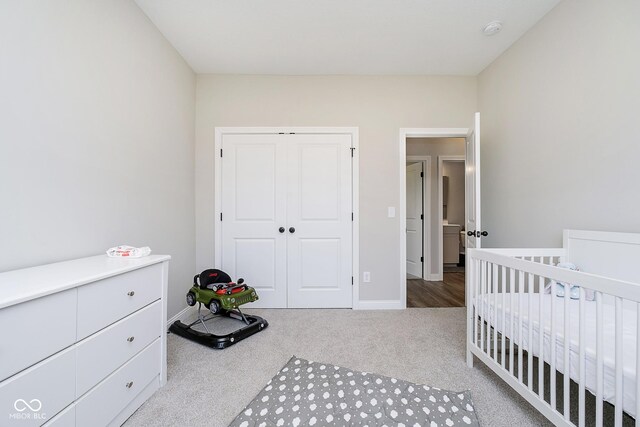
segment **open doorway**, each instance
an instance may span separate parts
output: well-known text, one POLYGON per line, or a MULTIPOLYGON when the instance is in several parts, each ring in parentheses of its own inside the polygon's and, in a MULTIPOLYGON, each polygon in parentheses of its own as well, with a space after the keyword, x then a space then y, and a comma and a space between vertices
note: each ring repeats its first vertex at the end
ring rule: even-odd
POLYGON ((465 228, 465 137, 406 137, 406 301, 407 307, 461 307, 465 305, 465 274, 464 270, 465 228))

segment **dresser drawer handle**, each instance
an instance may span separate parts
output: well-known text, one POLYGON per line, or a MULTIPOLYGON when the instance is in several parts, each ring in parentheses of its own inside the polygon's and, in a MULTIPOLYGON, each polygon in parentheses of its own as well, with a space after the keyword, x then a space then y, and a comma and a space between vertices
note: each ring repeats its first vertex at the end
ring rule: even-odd
POLYGON ((134 384, 132 380, 131 382, 126 383, 126 388, 131 388, 133 385, 134 384))
POLYGON ((134 341, 135 337, 133 336, 130 337, 129 338, 128 336, 127 341, 131 343, 132 342, 134 341))
POLYGON ((133 291, 129 291, 127 294, 127 295, 132 297, 133 295, 134 297, 135 292, 133 291))

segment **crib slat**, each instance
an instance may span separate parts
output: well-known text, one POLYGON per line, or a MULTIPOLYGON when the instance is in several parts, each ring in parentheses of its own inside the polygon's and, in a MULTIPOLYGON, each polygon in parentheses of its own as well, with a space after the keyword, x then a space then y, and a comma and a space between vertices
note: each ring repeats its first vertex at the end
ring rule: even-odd
POLYGON ((479 332, 478 327, 480 305, 479 290, 481 282, 480 269, 479 263, 481 263, 476 259, 474 259, 472 265, 472 271, 474 275, 475 280, 474 291, 475 303, 474 328, 474 345, 479 348, 478 343, 479 332))
POLYGON ((492 284, 494 304, 493 305, 494 310, 493 315, 493 352, 493 358, 497 363, 497 350, 498 318, 497 320, 498 314, 498 288, 498 265, 493 263, 492 268, 492 284))
POLYGON ((585 351, 585 309, 584 305, 585 301, 585 291, 581 286, 579 289, 579 409, 579 427, 585 427, 585 378, 586 370, 585 362, 586 356, 585 351))
POLYGON ((564 373, 563 378, 563 394, 564 402, 563 415, 566 420, 570 420, 570 344, 570 304, 569 306, 570 298, 570 293, 568 289, 564 288, 564 335, 563 339, 564 347, 564 358, 563 369, 564 373))
POLYGON ((505 336, 507 332, 506 323, 506 268, 505 266, 501 266, 501 282, 502 304, 502 322, 501 345, 501 365, 504 370, 505 367, 505 336))
POLYGON ((485 270, 486 272, 486 261, 481 261, 480 276, 480 297, 481 301, 478 303, 480 306, 480 344, 479 346, 481 351, 484 351, 483 347, 484 345, 484 324, 485 302, 485 297, 484 293, 486 277, 485 270))
POLYGON ((623 399, 623 385, 622 381, 623 363, 623 338, 622 333, 623 329, 622 320, 622 297, 616 297, 615 300, 615 376, 615 426, 622 425, 623 399))
POLYGON ((514 298, 516 290, 515 285, 515 270, 511 268, 510 271, 509 289, 510 291, 510 327, 509 332, 510 336, 509 345, 509 371, 512 376, 514 372, 514 341, 515 337, 514 330, 515 332, 514 302, 514 298))
POLYGON ((637 319, 636 326, 636 383, 636 413, 636 427, 640 427, 640 380, 639 376, 640 370, 640 310, 640 303, 636 303, 636 315, 637 319))
POLYGON ((518 326, 518 379, 522 384, 523 370, 523 318, 522 320, 523 314, 524 278, 524 271, 518 271, 518 291, 519 295, 518 326))
POLYGON ((550 348, 551 352, 550 371, 550 404, 553 409, 557 411, 556 390, 556 352, 557 342, 556 319, 556 286, 550 286, 551 302, 551 329, 550 348))
POLYGON ((538 366, 538 394, 541 399, 544 399, 544 348, 545 322, 543 306, 544 288, 544 279, 542 276, 538 276, 539 310, 539 317, 538 315, 539 323, 539 343, 538 366))
POLYGON ((491 352, 491 347, 490 349, 491 339, 491 279, 492 263, 488 263, 486 269, 486 278, 487 288, 486 303, 487 313, 485 314, 486 326, 486 353, 490 358, 491 352))
POLYGON ((596 380, 596 427, 602 427, 603 423, 603 361, 604 357, 603 328, 604 320, 603 315, 602 296, 602 292, 596 292, 595 296, 596 300, 596 380))
POLYGON ((470 308, 471 312, 471 316, 473 320, 470 325, 471 329, 471 334, 469 338, 475 346, 476 318, 476 310, 478 301, 475 297, 475 286, 476 282, 475 267, 476 260, 472 258, 468 261, 469 269, 466 273, 470 278, 468 282, 470 287, 464 291, 469 293, 468 294, 467 304, 471 304, 470 308))
POLYGON ((528 274, 527 286, 528 296, 528 344, 527 348, 528 362, 527 385, 529 390, 533 390, 533 352, 534 348, 533 337, 534 322, 533 311, 533 298, 534 278, 533 274, 528 274))

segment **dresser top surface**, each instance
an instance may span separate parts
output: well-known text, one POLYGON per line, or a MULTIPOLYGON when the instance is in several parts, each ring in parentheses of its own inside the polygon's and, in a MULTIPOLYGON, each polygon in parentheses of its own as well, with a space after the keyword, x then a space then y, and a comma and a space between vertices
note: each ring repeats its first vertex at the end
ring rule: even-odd
POLYGON ((0 273, 0 309, 17 304, 96 281, 170 260, 170 255, 152 255, 140 258, 111 258, 106 255, 99 255, 90 257, 27 268, 0 273))

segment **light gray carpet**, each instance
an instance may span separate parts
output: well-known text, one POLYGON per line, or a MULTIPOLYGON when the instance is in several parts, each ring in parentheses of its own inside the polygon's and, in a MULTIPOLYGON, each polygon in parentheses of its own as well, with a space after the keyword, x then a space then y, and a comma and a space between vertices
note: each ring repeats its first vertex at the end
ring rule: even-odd
POLYGON ((551 425, 537 411, 479 361, 470 369, 465 366, 465 308, 426 309, 412 308, 398 311, 304 310, 246 310, 266 318, 270 325, 266 330, 224 350, 213 350, 170 333, 168 343, 168 384, 157 392, 125 423, 125 427, 142 426, 227 426, 234 418, 260 391, 276 372, 284 366, 292 355, 346 367, 456 391, 469 389, 481 424, 488 426, 530 426, 551 425))

